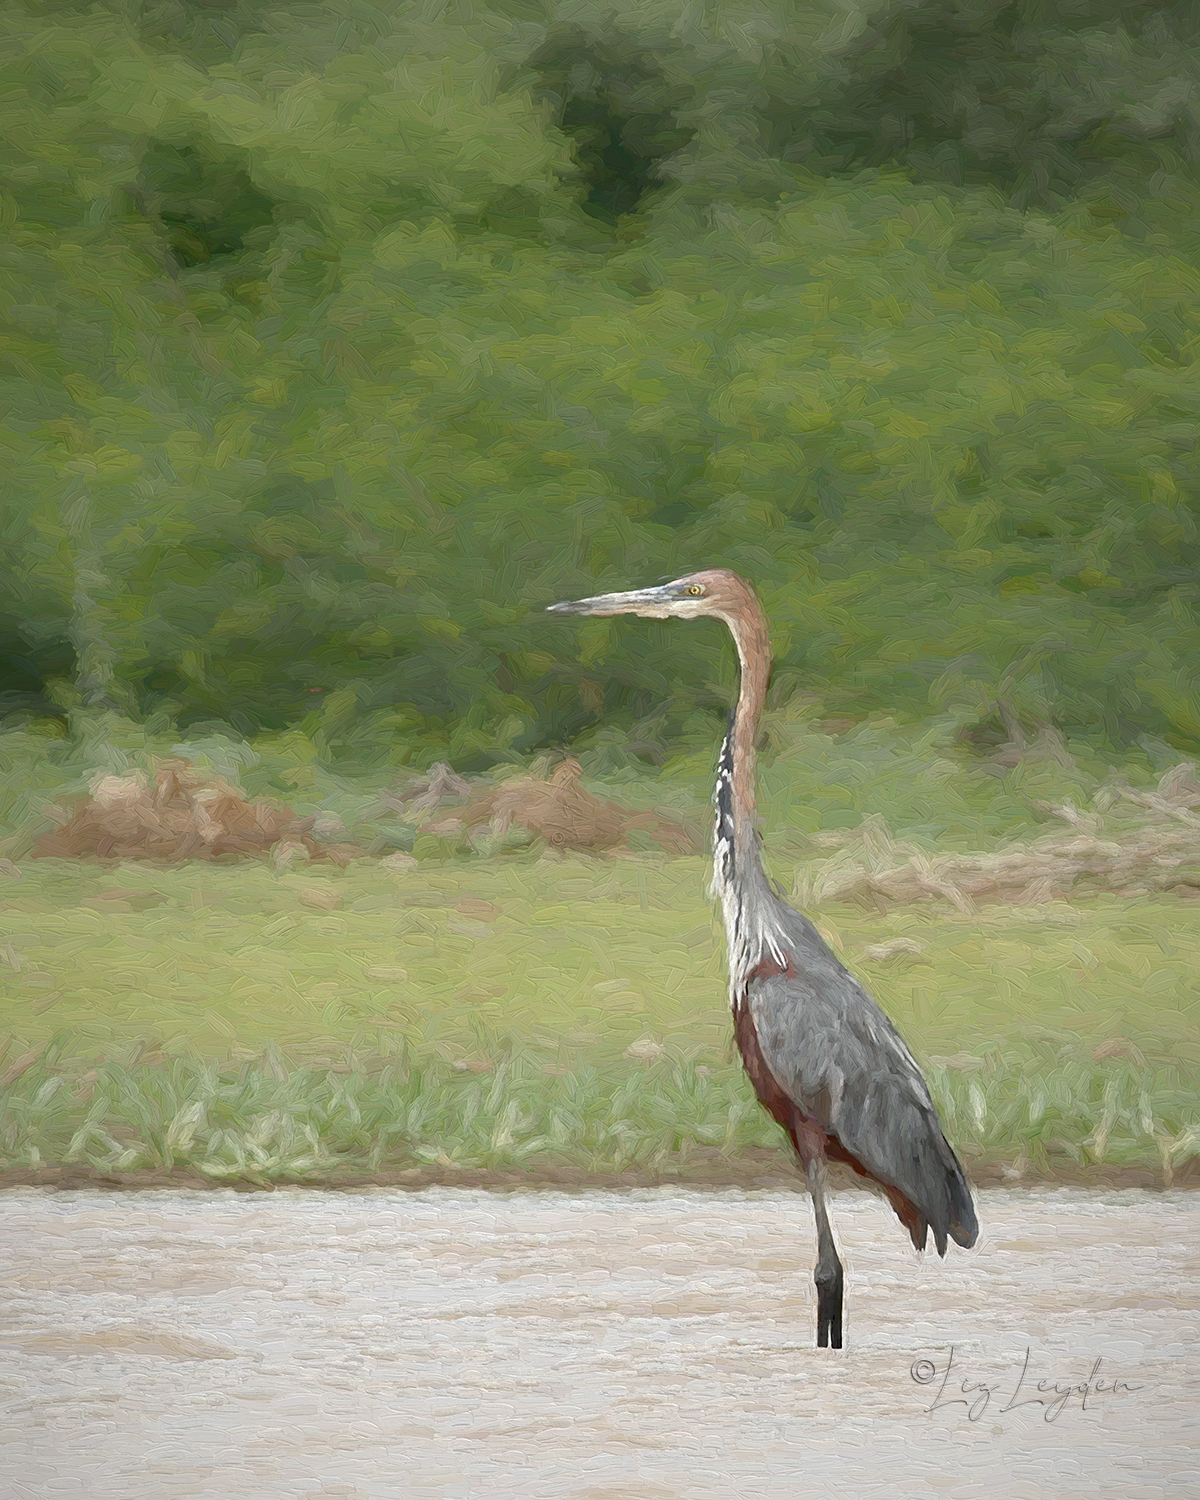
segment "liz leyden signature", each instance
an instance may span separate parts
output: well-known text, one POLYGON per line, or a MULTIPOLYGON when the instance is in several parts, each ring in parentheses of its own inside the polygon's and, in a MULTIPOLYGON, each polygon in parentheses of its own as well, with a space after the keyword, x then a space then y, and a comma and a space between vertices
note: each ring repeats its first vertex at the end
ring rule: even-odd
MULTIPOLYGON (((993 1414, 1001 1415, 1034 1404, 1042 1408, 1044 1421, 1051 1424, 1057 1420, 1073 1395, 1081 1397, 1081 1410, 1088 1410, 1088 1398, 1102 1393, 1119 1394, 1136 1392, 1143 1387, 1118 1379, 1109 1381, 1097 1378, 1103 1359, 1096 1358, 1087 1379, 1078 1383, 1044 1379, 1034 1382, 1029 1372, 1031 1352, 1027 1346, 1016 1386, 1009 1400, 993 1414)), ((1002 1384, 962 1378, 961 1367, 955 1372, 955 1349, 952 1345, 943 1371, 933 1360, 918 1358, 910 1367, 911 1378, 920 1385, 931 1386, 940 1380, 935 1398, 925 1411, 929 1412, 959 1405, 966 1406, 968 1421, 979 1421, 994 1398, 1003 1399, 1002 1384)))

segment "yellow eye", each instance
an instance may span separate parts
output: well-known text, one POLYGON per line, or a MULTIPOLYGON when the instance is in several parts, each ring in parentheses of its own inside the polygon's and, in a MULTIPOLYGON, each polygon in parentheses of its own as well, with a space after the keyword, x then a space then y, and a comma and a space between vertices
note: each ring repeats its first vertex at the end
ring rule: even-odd
POLYGON ((703 587, 698 584, 694 584, 687 587, 687 592, 690 596, 697 597, 703 595, 704 591, 703 587))

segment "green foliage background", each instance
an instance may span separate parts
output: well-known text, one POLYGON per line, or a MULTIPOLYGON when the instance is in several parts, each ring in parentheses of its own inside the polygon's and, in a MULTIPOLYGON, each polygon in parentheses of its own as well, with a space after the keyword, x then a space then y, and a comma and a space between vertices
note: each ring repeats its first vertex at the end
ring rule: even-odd
POLYGON ((1190 752, 1200 743, 1197 608, 1200 50, 1197 5, 875 0, 654 0, 620 12, 591 0, 397 3, 103 0, 87 5, 8 2, 0 11, 0 362, 4 506, 0 631, 10 708, 89 707, 183 725, 220 719, 244 734, 299 728, 325 757, 450 758, 461 768, 615 730, 643 745, 702 726, 725 700, 723 647, 714 627, 676 632, 551 624, 539 608, 554 599, 724 563, 757 580, 775 623, 780 698, 808 689, 838 712, 938 716, 986 738, 1004 715, 1052 721, 1098 746, 1129 747, 1148 735, 1190 752))

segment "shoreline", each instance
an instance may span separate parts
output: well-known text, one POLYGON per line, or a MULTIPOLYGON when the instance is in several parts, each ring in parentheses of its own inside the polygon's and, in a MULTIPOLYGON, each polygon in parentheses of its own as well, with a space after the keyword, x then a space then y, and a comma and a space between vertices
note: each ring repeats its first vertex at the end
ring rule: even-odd
MULTIPOLYGON (((45 1163, 35 1168, 0 1169, 0 1191, 25 1187, 42 1187, 62 1191, 89 1189, 134 1191, 164 1188, 256 1192, 301 1188, 317 1192, 353 1192, 367 1188, 422 1189, 437 1186, 489 1189, 499 1192, 551 1190, 563 1191, 606 1190, 615 1192, 659 1188, 772 1190, 807 1194, 802 1176, 780 1161, 777 1153, 762 1149, 733 1158, 701 1161, 665 1169, 602 1172, 563 1166, 527 1170, 433 1165, 365 1172, 352 1170, 272 1177, 254 1173, 214 1178, 186 1167, 119 1172, 82 1164, 45 1163)), ((1200 1189, 1200 1165, 1194 1157, 1166 1183, 1161 1170, 1148 1167, 1026 1168, 1018 1177, 1011 1166, 983 1163, 968 1168, 968 1177, 975 1188, 1007 1187, 1016 1190, 1059 1186, 1109 1190, 1138 1188, 1156 1193, 1174 1189, 1200 1189)), ((831 1167, 830 1186, 835 1193, 854 1189, 873 1191, 847 1170, 831 1167)))

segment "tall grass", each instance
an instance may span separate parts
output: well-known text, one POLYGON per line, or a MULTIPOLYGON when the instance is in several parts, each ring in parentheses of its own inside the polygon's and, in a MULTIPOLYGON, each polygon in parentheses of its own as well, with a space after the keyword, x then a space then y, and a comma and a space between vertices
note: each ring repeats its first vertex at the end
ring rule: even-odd
MULTIPOLYGON (((566 1167, 599 1177, 631 1170, 685 1174, 717 1156, 735 1161, 750 1148, 783 1148, 782 1136, 755 1102, 740 1065, 711 1068, 675 1059, 558 1071, 514 1049, 488 1075, 456 1070, 437 1057, 417 1057, 405 1046, 390 1054, 348 1050, 334 1067, 286 1069, 276 1052, 237 1067, 179 1057, 150 1064, 110 1059, 87 1071, 61 1064, 61 1040, 0 1093, 0 1164, 33 1169, 48 1161, 126 1173, 184 1168, 212 1180, 324 1179, 424 1167, 541 1171, 566 1167)), ((1090 1167, 1154 1167, 1169 1184, 1176 1170, 1200 1150, 1195 1095, 1126 1060, 1096 1062, 1025 1049, 929 1066, 929 1081, 950 1137, 974 1167, 1000 1167, 1009 1178, 1090 1167)))

